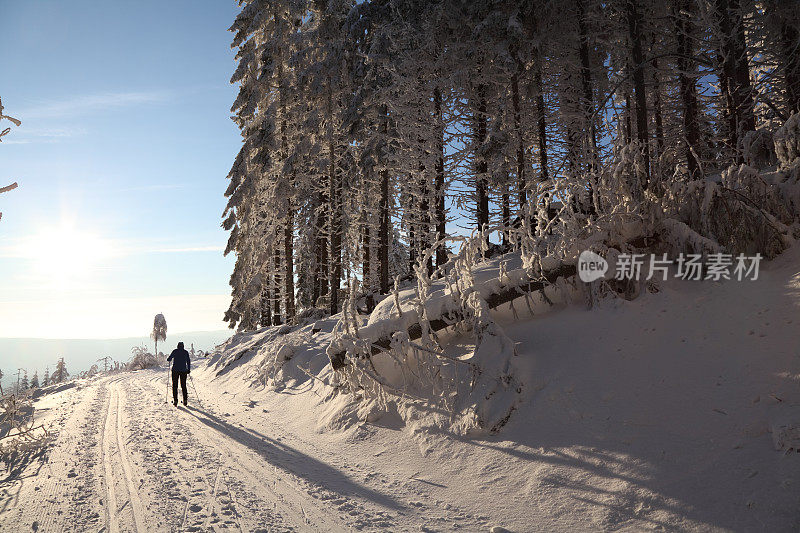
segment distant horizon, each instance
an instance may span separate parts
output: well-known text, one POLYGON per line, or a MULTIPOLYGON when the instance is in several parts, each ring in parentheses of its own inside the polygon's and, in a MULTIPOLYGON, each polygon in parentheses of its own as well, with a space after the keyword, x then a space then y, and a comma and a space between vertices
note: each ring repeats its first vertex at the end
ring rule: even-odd
MULTIPOLYGON (((111 341, 135 339, 139 339, 144 337, 135 335, 112 337, 33 337, 27 336, 13 337, 0 335, 0 340, 25 340, 58 341, 62 340, 67 341, 111 341)), ((226 332, 232 335, 237 332, 234 330, 221 328, 214 330, 198 330, 188 331, 168 332, 167 339, 176 335, 192 335, 201 334, 222 333, 226 332)))
MULTIPOLYGON (((146 335, 103 339, 35 338, 24 338, 0 337, 0 368, 3 372, 2 386, 15 383, 18 368, 27 370, 29 379, 37 371, 40 379, 48 366, 51 371, 59 358, 64 357, 69 376, 74 376, 96 364, 102 368, 98 361, 101 357, 110 356, 114 361, 127 362, 131 359, 131 348, 144 345, 151 354, 154 342, 146 335)), ((193 343, 196 350, 209 351, 236 333, 232 330, 216 330, 212 331, 193 331, 168 333, 166 341, 159 342, 159 351, 167 355, 181 340, 189 350, 193 343)))

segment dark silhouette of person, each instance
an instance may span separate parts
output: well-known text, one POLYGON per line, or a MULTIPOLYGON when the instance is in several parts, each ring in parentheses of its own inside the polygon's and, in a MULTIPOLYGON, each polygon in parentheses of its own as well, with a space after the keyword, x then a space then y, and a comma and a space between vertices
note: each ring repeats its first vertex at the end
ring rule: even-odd
POLYGON ((177 406, 178 402, 178 382, 180 379, 180 383, 183 393, 183 404, 187 405, 188 396, 187 387, 187 377, 191 370, 190 355, 184 348, 184 342, 179 342, 176 349, 172 351, 166 361, 173 361, 172 366, 172 380, 173 404, 177 406))

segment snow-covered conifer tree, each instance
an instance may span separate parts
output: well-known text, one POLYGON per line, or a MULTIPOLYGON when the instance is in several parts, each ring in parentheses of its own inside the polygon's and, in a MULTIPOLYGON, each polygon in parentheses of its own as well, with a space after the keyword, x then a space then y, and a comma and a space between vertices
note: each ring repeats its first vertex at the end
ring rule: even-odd
POLYGON ((63 357, 58 360, 55 370, 49 379, 49 384, 63 383, 69 376, 63 357))
POLYGON ((153 328, 150 334, 150 338, 155 342, 154 351, 154 355, 158 355, 157 345, 159 341, 165 341, 167 336, 167 324, 165 318, 163 314, 160 313, 155 316, 154 321, 153 328))

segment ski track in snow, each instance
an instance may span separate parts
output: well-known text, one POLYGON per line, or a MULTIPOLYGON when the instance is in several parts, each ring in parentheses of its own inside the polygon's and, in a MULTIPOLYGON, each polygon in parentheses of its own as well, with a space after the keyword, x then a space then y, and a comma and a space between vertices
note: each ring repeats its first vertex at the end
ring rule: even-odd
MULTIPOLYGON (((235 402, 219 398, 207 409, 176 407, 166 401, 165 372, 147 371, 111 376, 53 395, 41 409, 55 436, 42 460, 33 462, 18 479, 0 484, 0 530, 55 531, 262 531, 425 531, 423 524, 438 523, 436 530, 458 528, 468 531, 486 530, 486 519, 476 517, 443 502, 430 499, 418 482, 391 478, 296 435, 292 435, 263 418, 246 426, 230 418, 237 407, 235 402)), ((200 393, 209 396, 214 393, 201 385, 200 393)))

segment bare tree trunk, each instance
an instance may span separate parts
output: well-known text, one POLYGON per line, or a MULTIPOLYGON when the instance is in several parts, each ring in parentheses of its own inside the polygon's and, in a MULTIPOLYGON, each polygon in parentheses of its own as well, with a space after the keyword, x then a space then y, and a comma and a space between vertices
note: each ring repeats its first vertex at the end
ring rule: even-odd
MULTIPOLYGON (((542 66, 544 58, 538 46, 534 49, 533 64, 533 88, 535 92, 535 100, 537 120, 537 141, 539 153, 539 182, 545 182, 549 180, 547 146, 546 113, 544 102, 544 94, 542 76, 542 66)), ((527 14, 528 37, 533 38, 539 34, 538 21, 535 10, 535 5, 531 5, 532 9, 527 14)), ((521 126, 516 129, 520 134, 518 141, 517 164, 517 173, 524 176, 525 163, 524 158, 525 153, 521 131, 521 126)), ((517 73, 525 67, 519 63, 520 59, 517 55, 517 73)), ((515 127, 519 112, 515 103, 515 127)), ((527 201, 527 193, 524 198, 520 194, 520 208, 523 199, 527 201)))
POLYGON ((330 224, 331 235, 330 240, 331 245, 330 272, 330 313, 335 315, 339 310, 339 292, 342 275, 342 216, 341 185, 335 169, 335 149, 333 115, 333 103, 331 82, 329 79, 328 105, 329 115, 328 135, 329 161, 329 174, 330 224))
MULTIPOLYGON (((382 169, 380 173, 379 233, 379 248, 380 294, 388 294, 390 290, 389 283, 389 258, 390 236, 390 222, 389 175, 388 170, 382 169)), ((388 109, 384 105, 383 112, 383 117, 384 121, 383 128, 384 137, 388 137, 388 109)))
MULTIPOLYGON (((429 210, 430 198, 429 199, 430 192, 427 185, 427 179, 423 176, 422 178, 421 197, 419 205, 420 214, 419 235, 420 250, 424 252, 430 248, 431 223, 429 210)), ((430 255, 426 262, 426 266, 429 276, 433 274, 433 267, 432 258, 430 255)))
POLYGON ((508 244, 508 232, 511 227, 510 212, 510 199, 508 189, 507 178, 503 188, 503 193, 501 199, 502 222, 503 226, 502 243, 504 246, 508 244))
POLYGON ((678 67, 679 91, 683 109, 683 121, 687 147, 686 148, 687 168, 690 179, 697 179, 699 175, 699 165, 695 156, 700 138, 698 123, 697 101, 694 70, 694 66, 689 58, 693 55, 692 39, 694 34, 694 28, 691 18, 691 6, 689 1, 682 0, 676 15, 676 30, 678 49, 678 57, 677 61, 678 67))
POLYGON ((627 18, 631 50, 631 57, 634 69, 633 73, 634 93, 636 105, 637 138, 644 157, 645 175, 645 181, 642 185, 643 189, 647 190, 650 179, 650 166, 649 143, 647 98, 645 86, 641 30, 641 17, 637 7, 637 0, 627 0, 627 18))
POLYGON ((293 249, 294 227, 294 210, 290 207, 287 215, 286 224, 284 230, 284 292, 284 305, 287 322, 291 322, 294 318, 295 314, 295 297, 293 260, 294 262, 293 249))
MULTIPOLYGON (((273 317, 272 321, 273 325, 279 325, 283 323, 281 311, 281 252, 279 244, 279 235, 275 235, 274 260, 274 284, 273 317)), ((275 232, 279 234, 279 230, 275 232)))
POLYGON ((518 205, 521 210, 527 203, 527 185, 525 169, 525 160, 524 137, 522 131, 519 79, 524 71, 524 64, 519 56, 517 48, 512 50, 512 55, 516 63, 516 69, 512 76, 511 82, 514 123, 515 132, 517 137, 516 164, 517 186, 518 205))
POLYGON ((323 231, 323 227, 326 216, 324 211, 322 194, 318 192, 314 194, 312 204, 312 221, 314 225, 314 253, 315 259, 312 280, 312 301, 314 306, 318 306, 318 301, 323 294, 323 285, 320 280, 324 279, 327 280, 327 274, 323 275, 323 266, 327 261, 325 250, 327 249, 323 231))
POLYGON ((764 4, 768 16, 771 20, 771 26, 776 28, 775 40, 780 48, 777 52, 778 62, 783 75, 786 93, 786 105, 789 115, 800 111, 800 27, 798 27, 797 19, 792 20, 791 16, 798 7, 792 3, 781 0, 767 0, 764 4))
POLYGON ((753 91, 750 78, 750 71, 746 46, 745 30, 744 23, 745 25, 744 15, 742 11, 741 0, 730 0, 732 11, 735 15, 735 21, 734 48, 736 52, 736 72, 737 90, 739 94, 741 117, 742 136, 749 131, 754 131, 756 127, 755 118, 753 91))
POLYGON ((624 90, 625 111, 624 114, 624 140, 625 144, 629 144, 633 140, 632 133, 632 106, 629 87, 626 86, 624 90))
MULTIPOLYGON (((366 303, 367 309, 370 313, 374 308, 373 282, 372 277, 371 248, 371 234, 366 208, 362 214, 362 281, 363 289, 366 294, 366 303)), ((364 193, 365 198, 364 205, 368 202, 364 193)))
MULTIPOLYGON (((419 172, 418 181, 419 185, 418 190, 420 196, 418 207, 419 211, 418 230, 418 234, 419 250, 423 253, 430 249, 431 244, 430 240, 432 232, 431 229, 431 218, 430 214, 431 192, 428 185, 426 162, 430 153, 425 147, 426 142, 423 137, 419 137, 418 141, 420 161, 418 167, 419 172)), ((432 257, 429 256, 426 262, 426 267, 429 277, 433 272, 433 266, 432 257)), ((419 89, 422 94, 423 84, 421 78, 419 81, 420 85, 419 89)))
POLYGON ((597 139, 594 112, 594 96, 590 62, 589 55, 589 49, 588 34, 586 26, 586 14, 584 9, 583 0, 578 0, 577 4, 578 10, 578 16, 580 47, 581 73, 581 80, 583 92, 583 100, 582 105, 587 127, 589 132, 590 149, 588 169, 591 174, 595 174, 598 170, 599 164, 597 146, 597 139))
POLYGON ((414 267, 416 263, 417 257, 418 244, 416 232, 416 221, 413 212, 414 199, 412 195, 409 199, 409 212, 406 216, 408 229, 409 251, 409 262, 408 266, 410 272, 414 272, 414 267))
POLYGON ((782 60, 787 96, 787 103, 790 113, 796 113, 800 112, 800 28, 784 19, 781 30, 782 52, 781 56, 782 60))
MULTIPOLYGON (((653 94, 654 114, 657 157, 658 160, 664 152, 664 136, 661 91, 662 84, 661 84, 658 59, 653 59, 652 63, 653 71, 653 94)), ((660 169, 660 165, 657 167, 660 169)))
POLYGON ((487 176, 488 168, 488 163, 485 156, 479 151, 486 138, 487 132, 487 112, 486 89, 485 85, 480 84, 477 89, 477 108, 474 117, 475 124, 474 129, 474 139, 476 151, 476 215, 478 228, 483 229, 487 228, 489 223, 489 201, 487 176))
POLYGON ((269 287, 271 283, 271 276, 267 276, 267 278, 262 282, 262 286, 260 312, 260 320, 259 322, 261 327, 272 326, 271 296, 271 292, 269 287))
MULTIPOLYGON (((436 144, 437 156, 435 182, 435 228, 437 241, 441 241, 446 236, 444 165, 444 129, 442 111, 442 97, 441 92, 437 86, 434 90, 434 108, 436 124, 436 144)), ((443 265, 447 262, 447 254, 445 245, 441 243, 437 246, 436 255, 436 266, 439 267, 443 265)))
MULTIPOLYGON (((286 215, 283 235, 284 247, 284 288, 284 300, 285 320, 291 323, 295 314, 294 262, 293 246, 294 232, 294 208, 293 203, 294 199, 292 193, 286 201, 286 215)), ((283 68, 284 55, 281 50, 277 58, 277 80, 279 87, 279 96, 281 120, 280 128, 281 134, 281 156, 283 162, 288 158, 287 120, 286 89, 283 68)), ((283 27, 280 12, 275 4, 273 15, 276 27, 283 27)), ((294 174, 287 177, 290 191, 294 189, 294 174)))
POLYGON ((537 123, 538 134, 539 164, 539 182, 545 182, 549 180, 549 175, 547 145, 546 114, 544 103, 544 94, 542 81, 541 58, 537 52, 537 57, 534 75, 534 81, 536 93, 537 123))
POLYGON ((727 144, 737 163, 744 162, 739 144, 743 134, 755 128, 752 94, 744 38, 743 20, 739 0, 715 0, 716 14, 720 32, 720 86, 723 90, 727 109, 728 135, 727 144))

